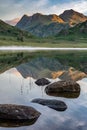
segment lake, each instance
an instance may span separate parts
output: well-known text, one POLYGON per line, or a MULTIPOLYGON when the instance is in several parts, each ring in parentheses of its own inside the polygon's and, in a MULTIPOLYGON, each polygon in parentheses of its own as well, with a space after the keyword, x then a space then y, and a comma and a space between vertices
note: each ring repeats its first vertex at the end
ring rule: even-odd
POLYGON ((26 125, 18 124, 18 127, 14 127, 14 125, 9 122, 4 122, 3 124, 0 120, 0 130, 29 130, 87 130, 87 78, 84 78, 76 82, 80 85, 81 90, 78 96, 71 95, 67 97, 62 96, 64 95, 54 96, 50 96, 45 93, 45 87, 47 86, 39 86, 35 84, 36 80, 41 77, 45 77, 49 79, 51 83, 61 80, 59 78, 53 79, 49 76, 52 71, 62 70, 60 69, 66 69, 70 66, 71 66, 82 71, 82 70, 86 71, 87 61, 87 55, 86 57, 87 52, 71 52, 67 53, 56 51, 58 52, 51 51, 50 53, 44 52, 36 52, 38 53, 32 52, 33 57, 28 51, 26 55, 25 52, 21 53, 15 53, 1 53, 0 56, 0 103, 3 104, 15 104, 22 105, 31 106, 37 110, 41 113, 40 117, 38 118, 36 122, 29 124, 26 125), (55 99, 63 101, 67 104, 68 108, 64 111, 60 112, 44 106, 37 104, 31 103, 32 99, 36 98, 51 99, 55 99), (15 59, 15 55, 17 54, 17 58, 19 55, 20 58, 15 59), (22 61, 19 59, 23 59, 22 61))

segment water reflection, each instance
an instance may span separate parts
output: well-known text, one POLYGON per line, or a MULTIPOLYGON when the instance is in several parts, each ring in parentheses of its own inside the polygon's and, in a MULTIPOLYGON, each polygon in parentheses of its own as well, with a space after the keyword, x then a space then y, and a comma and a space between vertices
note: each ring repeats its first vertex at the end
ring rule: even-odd
POLYGON ((31 61, 20 65, 16 67, 16 68, 21 75, 25 78, 29 77, 33 77, 33 78, 37 79, 45 77, 46 78, 47 77, 48 78, 52 78, 51 74, 53 70, 54 71, 60 70, 66 68, 66 66, 64 66, 57 60, 53 58, 51 59, 52 58, 41 57, 37 57, 39 58, 35 58, 31 60, 31 61))
POLYGON ((20 127, 33 125, 36 121, 36 119, 31 121, 23 121, 19 122, 21 121, 11 120, 4 120, 0 119, 0 127, 7 127, 5 128, 9 127, 8 128, 16 127, 20 127))
POLYGON ((71 93, 67 92, 55 93, 45 92, 50 96, 60 97, 71 98, 78 98, 80 96, 80 92, 76 93, 73 93, 69 92, 71 93))
MULTIPOLYGON (((25 92, 25 88, 26 90, 26 92, 28 95, 31 90, 34 84, 34 80, 35 81, 32 77, 27 77, 26 79, 22 77, 22 75, 15 69, 17 68, 13 68, 7 71, 6 72, 6 76, 9 75, 8 78, 8 83, 11 88, 14 84, 13 84, 13 80, 14 82, 13 77, 18 81, 16 83, 19 83, 20 88, 20 92, 22 96, 25 92)), ((17 86, 13 86, 15 87, 17 86)), ((18 84, 15 84, 16 85, 18 84)))
POLYGON ((79 83, 81 87, 81 91, 79 94, 75 95, 68 95, 68 99, 67 97, 66 99, 67 95, 57 95, 59 96, 53 95, 49 96, 44 92, 45 88, 46 87, 40 87, 35 84, 35 79, 34 79, 31 77, 26 78, 26 79, 22 77, 20 73, 14 68, 11 68, 13 69, 7 71, 4 73, 0 75, 0 103, 3 104, 17 104, 28 105, 33 107, 38 110, 41 114, 40 118, 35 122, 30 124, 25 124, 27 123, 22 124, 18 123, 14 124, 13 122, 11 123, 7 122, 0 122, 0 130, 9 130, 9 127, 11 127, 10 130, 59 130, 87 130, 87 78, 77 82, 79 83), (31 103, 31 99, 32 100, 36 98, 53 99, 61 100, 65 102, 67 104, 68 108, 66 111, 62 112, 63 113, 51 109, 45 106, 44 106, 37 104, 31 103), (17 128, 12 128, 12 127, 16 127, 17 128))

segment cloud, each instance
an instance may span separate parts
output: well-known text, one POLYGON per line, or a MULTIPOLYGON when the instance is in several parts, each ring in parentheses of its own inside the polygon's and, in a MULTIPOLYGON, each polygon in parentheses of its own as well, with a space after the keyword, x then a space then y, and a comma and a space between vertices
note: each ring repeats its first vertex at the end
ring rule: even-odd
POLYGON ((78 1, 74 1, 70 2, 70 1, 67 3, 61 3, 63 4, 59 3, 55 5, 53 5, 46 9, 45 11, 43 10, 45 13, 54 13, 59 14, 63 12, 64 10, 73 9, 77 11, 82 13, 87 14, 87 0, 76 0, 78 1))
POLYGON ((15 17, 21 14, 18 12, 21 11, 19 10, 21 5, 20 4, 15 1, 17 0, 5 0, 7 1, 3 0, 0 0, 0 19, 6 19, 15 17))
POLYGON ((22 5, 22 12, 24 13, 28 13, 26 14, 32 15, 32 14, 37 12, 41 12, 41 10, 44 10, 48 4, 49 1, 47 0, 32 0, 34 1, 30 0, 26 0, 22 3, 21 7, 22 5))
POLYGON ((23 14, 27 14, 32 15, 32 14, 37 12, 41 12, 42 8, 44 10, 47 4, 48 4, 48 0, 20 0, 19 2, 16 0, 5 0, 7 1, 3 0, 0 0, 0 19, 9 20, 7 19, 12 19, 17 17, 21 17, 23 14))
POLYGON ((25 14, 31 15, 37 12, 43 13, 46 14, 55 14, 53 13, 59 14, 63 12, 64 10, 71 9, 71 8, 77 11, 82 13, 87 14, 87 0, 60 0, 62 1, 58 0, 59 1, 53 0, 55 1, 51 0, 19 0, 21 1, 15 0, 0 0, 0 19, 8 20, 9 19, 13 19, 17 17, 21 17, 25 14))

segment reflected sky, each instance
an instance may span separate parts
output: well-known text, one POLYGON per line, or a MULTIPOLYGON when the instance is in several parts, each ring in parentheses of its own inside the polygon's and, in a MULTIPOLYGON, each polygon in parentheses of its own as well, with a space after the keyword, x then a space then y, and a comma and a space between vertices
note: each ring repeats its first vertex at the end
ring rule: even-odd
MULTIPOLYGON (((3 104, 7 103, 8 104, 17 104, 28 105, 32 106, 42 113, 40 117, 38 119, 33 125, 27 126, 23 126, 14 128, 10 128, 10 130, 49 130, 87 130, 87 78, 77 82, 79 83, 81 87, 81 91, 79 96, 78 98, 74 98, 56 97, 47 95, 44 91, 44 90, 46 86, 42 87, 43 86, 38 86, 34 83, 35 81, 36 80, 31 77, 26 78, 28 79, 24 79, 18 71, 14 68, 11 69, 1 74, 0 75, 0 103, 3 104), (33 98, 34 100, 36 98, 55 99, 61 100, 63 101, 67 104, 68 108, 67 110, 63 112, 59 112, 45 106, 40 105, 38 104, 34 104, 30 102, 33 98)), ((0 130, 9 130, 9 128, 7 128, 0 126, 0 130)), ((55 79, 57 80, 51 81, 54 82, 59 79, 55 79)))

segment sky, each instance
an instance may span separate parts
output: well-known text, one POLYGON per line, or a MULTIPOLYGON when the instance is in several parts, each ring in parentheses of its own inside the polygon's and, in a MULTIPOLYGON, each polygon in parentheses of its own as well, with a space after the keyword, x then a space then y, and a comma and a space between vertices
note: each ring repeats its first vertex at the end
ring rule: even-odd
POLYGON ((55 14, 59 15, 59 14, 63 13, 64 10, 73 9, 76 11, 77 11, 86 15, 87 15, 87 0, 0 0, 0 19, 4 20, 8 20, 16 18, 20 18, 25 14, 26 14, 30 16, 30 15, 34 15, 32 14, 39 12, 37 13, 48 14, 55 14))

